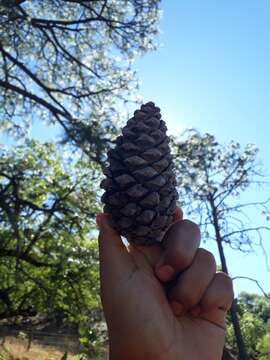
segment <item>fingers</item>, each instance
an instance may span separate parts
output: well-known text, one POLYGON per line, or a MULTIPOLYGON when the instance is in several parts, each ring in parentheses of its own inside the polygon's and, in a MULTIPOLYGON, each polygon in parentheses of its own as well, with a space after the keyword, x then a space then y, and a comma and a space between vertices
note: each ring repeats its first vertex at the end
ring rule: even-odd
POLYGON ((191 314, 196 317, 200 316, 199 317, 220 327, 225 330, 226 325, 225 318, 226 313, 230 308, 234 297, 233 290, 232 281, 230 277, 226 274, 222 272, 218 272, 206 290, 199 304, 193 309, 192 308, 191 314))
POLYGON ((102 213, 97 215, 96 221, 100 231, 99 236, 99 250, 100 262, 101 282, 107 281, 111 283, 117 281, 123 277, 123 274, 127 274, 133 267, 132 259, 121 239, 120 235, 114 230, 110 224, 110 218, 108 214, 102 213))
MULTIPOLYGON (((171 302, 171 308, 176 316, 180 316, 186 314, 188 311, 194 317, 198 317, 214 324, 224 329, 225 329, 225 318, 226 312, 230 309, 234 296, 232 282, 231 278, 226 274, 222 272, 219 272, 214 275, 207 287, 207 278, 210 278, 209 273, 205 275, 206 268, 201 268, 201 272, 197 274, 197 280, 193 283, 193 287, 187 282, 191 280, 191 266, 180 278, 178 283, 169 295, 171 302), (189 275, 185 276, 188 271, 189 275)), ((206 263, 209 262, 208 266, 211 266, 212 260, 206 256, 205 259, 206 263)))
MULTIPOLYGON (((129 251, 132 255, 135 253, 136 259, 143 258, 138 262, 143 263, 146 259, 151 268, 153 269, 161 257, 162 253, 162 247, 160 243, 158 243, 154 245, 148 246, 140 245, 136 245, 131 243, 128 247, 129 251), (138 253, 142 254, 140 255, 142 256, 138 256, 138 253)), ((183 213, 181 209, 177 207, 174 213, 173 218, 173 223, 171 226, 176 222, 183 219, 183 213)))
POLYGON ((170 291, 168 295, 169 300, 176 315, 180 315, 185 312, 189 311, 191 309, 199 303, 207 287, 208 287, 215 275, 216 269, 216 263, 213 255, 208 251, 204 249, 198 249, 194 259, 191 266, 185 271, 180 275, 175 285, 170 291))
POLYGON ((230 277, 226 273, 222 272, 216 273, 214 278, 207 289, 201 300, 199 306, 200 304, 201 313, 206 313, 212 309, 218 308, 225 312, 229 310, 231 306, 234 297, 233 290, 232 281, 230 277))
POLYGON ((209 251, 199 248, 200 238, 200 232, 198 226, 192 222, 187 220, 179 220, 174 222, 165 235, 163 242, 163 250, 160 258, 155 267, 155 271, 158 278, 162 281, 166 282, 175 279, 168 284, 170 288, 167 293, 168 299, 175 315, 180 316, 188 312, 195 317, 198 316, 215 324, 223 328, 225 323, 225 314, 230 307, 233 300, 233 295, 232 282, 229 276, 223 272, 216 273, 216 263, 214 257, 209 251))
POLYGON ((155 268, 156 274, 161 281, 167 281, 172 279, 176 275, 180 272, 187 268, 192 262, 196 252, 199 246, 200 240, 200 231, 197 225, 192 222, 188 220, 179 220, 174 223, 169 229, 165 235, 163 241, 164 250, 161 257, 158 262, 155 268))
POLYGON ((175 222, 179 220, 182 220, 183 218, 183 212, 181 208, 178 207, 177 206, 173 216, 173 222, 175 222))
MULTIPOLYGON (((101 271, 101 275, 104 273, 103 266, 106 262, 106 270, 110 273, 110 277, 120 272, 127 274, 129 270, 133 270, 134 266, 131 255, 132 251, 129 253, 120 236, 113 228, 110 224, 110 214, 102 213, 96 217, 97 224, 100 230, 99 239, 99 247, 101 271)), ((131 244, 130 249, 134 248, 137 251, 141 253, 152 267, 156 264, 161 255, 161 248, 160 244, 149 246, 137 246, 131 244)), ((181 209, 177 208, 174 214, 174 221, 182 220, 183 213, 181 209)))

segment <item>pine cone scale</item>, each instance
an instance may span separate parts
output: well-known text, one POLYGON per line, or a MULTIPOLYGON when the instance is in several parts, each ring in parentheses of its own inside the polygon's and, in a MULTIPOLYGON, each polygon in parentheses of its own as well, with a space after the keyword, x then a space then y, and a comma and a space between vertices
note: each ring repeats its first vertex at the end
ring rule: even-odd
POLYGON ((114 227, 130 241, 140 244, 151 244, 161 241, 166 230, 173 220, 173 215, 176 206, 177 194, 175 187, 175 181, 174 168, 169 146, 169 139, 166 133, 167 129, 165 123, 161 118, 160 109, 151 102, 141 106, 141 110, 136 110, 133 117, 129 119, 120 136, 115 141, 115 148, 108 152, 109 165, 104 172, 106 179, 102 181, 101 186, 105 191, 102 200, 105 205, 104 210, 112 215, 114 227))

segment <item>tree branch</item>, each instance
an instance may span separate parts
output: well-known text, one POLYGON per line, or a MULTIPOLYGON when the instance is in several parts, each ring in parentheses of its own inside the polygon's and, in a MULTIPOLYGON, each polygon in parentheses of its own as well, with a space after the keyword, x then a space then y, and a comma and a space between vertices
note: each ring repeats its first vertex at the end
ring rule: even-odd
POLYGON ((15 92, 29 99, 34 101, 39 104, 45 107, 53 113, 53 115, 59 115, 64 117, 69 120, 73 117, 69 114, 59 109, 42 98, 34 94, 8 82, 4 81, 0 79, 0 86, 15 92))
POLYGON ((265 230, 270 231, 270 227, 264 226, 260 226, 256 227, 252 227, 240 230, 234 231, 231 232, 224 235, 222 235, 222 240, 224 240, 224 239, 236 234, 244 233, 252 231, 256 231, 265 230))
POLYGON ((25 261, 28 263, 37 267, 50 267, 54 266, 53 264, 49 264, 38 260, 32 257, 27 254, 22 253, 18 253, 16 250, 6 249, 0 249, 0 257, 11 257, 16 258, 16 259, 25 261))
POLYGON ((6 57, 13 63, 17 66, 35 82, 39 87, 43 89, 52 100, 65 112, 71 116, 67 110, 50 94, 54 91, 61 92, 59 89, 54 89, 47 86, 33 73, 21 62, 19 61, 10 54, 5 51, 0 41, 0 50, 5 57, 6 57))
POLYGON ((232 278, 233 281, 239 279, 243 279, 251 281, 255 283, 256 283, 256 284, 262 292, 265 297, 269 300, 270 300, 270 296, 266 293, 260 284, 258 280, 245 276, 237 276, 232 278))
POLYGON ((268 200, 257 202, 251 202, 243 204, 239 204, 232 207, 226 207, 223 209, 219 210, 220 213, 224 213, 233 211, 237 211, 242 208, 244 208, 250 206, 261 206, 266 210, 268 210, 268 208, 264 206, 269 203, 270 205, 270 198, 266 199, 268 200))

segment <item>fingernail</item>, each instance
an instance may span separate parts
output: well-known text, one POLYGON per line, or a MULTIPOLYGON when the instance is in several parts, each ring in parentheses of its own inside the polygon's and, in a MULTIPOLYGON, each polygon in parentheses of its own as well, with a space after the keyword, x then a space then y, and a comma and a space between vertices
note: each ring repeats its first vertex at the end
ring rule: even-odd
POLYGON ((106 224, 107 224, 111 225, 110 224, 109 214, 107 213, 100 213, 96 215, 96 223, 99 228, 100 228, 106 224))
POLYGON ((176 316, 179 316, 183 314, 184 312, 184 306, 180 303, 176 301, 171 301, 170 304, 171 307, 173 312, 176 316))
POLYGON ((191 316, 198 317, 200 315, 201 311, 201 309, 199 305, 195 306, 192 310, 191 308, 190 313, 193 315, 191 316))
POLYGON ((174 274, 175 274, 175 270, 169 265, 162 265, 156 269, 156 272, 160 280, 165 281, 171 280, 174 274))
POLYGON ((100 213, 96 215, 96 223, 99 228, 101 227, 102 219, 102 217, 103 213, 100 213))

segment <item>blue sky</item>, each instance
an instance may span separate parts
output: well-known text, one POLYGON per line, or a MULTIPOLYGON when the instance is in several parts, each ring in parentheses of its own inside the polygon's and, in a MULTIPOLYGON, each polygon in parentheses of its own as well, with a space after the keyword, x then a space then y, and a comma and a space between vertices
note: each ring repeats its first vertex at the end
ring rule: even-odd
MULTIPOLYGON (((161 107, 164 120, 166 120, 169 132, 175 134, 187 127, 194 127, 214 134, 220 142, 235 140, 243 144, 254 143, 260 148, 259 157, 270 180, 270 64, 270 0, 255 1, 247 0, 232 1, 196 0, 162 0, 163 17, 161 23, 160 49, 143 57, 135 62, 139 77, 142 82, 140 93, 145 101, 154 101, 161 107)), ((270 292, 270 272, 267 272, 263 254, 259 248, 255 249, 255 254, 246 255, 225 248, 231 276, 247 276, 258 279, 265 290, 270 292)), ((244 280, 236 280, 235 285, 236 294, 243 290, 261 293, 254 283, 244 280)), ((242 197, 243 201, 270 198, 269 190, 253 191, 242 197)), ((56 131, 42 126, 42 136, 53 136, 56 131)), ((263 236, 266 250, 270 255, 270 233, 263 236)), ((250 215, 256 225, 261 225, 260 216, 254 211, 250 215)), ((205 246, 215 253, 218 259, 215 244, 207 243, 205 246)), ((40 123, 34 127, 33 136, 41 133, 40 123)))
MULTIPOLYGON (((164 119, 168 123, 169 132, 175 134, 187 127, 194 127, 214 134, 220 142, 235 140, 243 144, 254 143, 260 148, 259 157, 270 180, 270 54, 270 1, 237 0, 239 1, 189 0, 181 1, 165 0, 162 5, 164 13, 161 24, 160 49, 136 62, 137 71, 142 82, 141 91, 144 101, 153 100, 161 107, 164 119)), ((266 269, 264 258, 259 247, 254 255, 246 255, 226 249, 229 268, 233 276, 243 275, 258 279, 265 290, 270 292, 270 274, 266 269)), ((235 285, 235 292, 245 291, 259 292, 258 286, 246 280, 236 280, 235 285)), ((266 198, 270 197, 269 189, 258 191, 251 191, 241 199, 246 201, 266 198)), ((264 240, 266 251, 270 252, 270 234, 265 233, 264 240)), ((260 225, 262 220, 255 211, 250 214, 255 224, 260 225)), ((207 247, 216 253, 215 245, 208 243, 207 247)))

